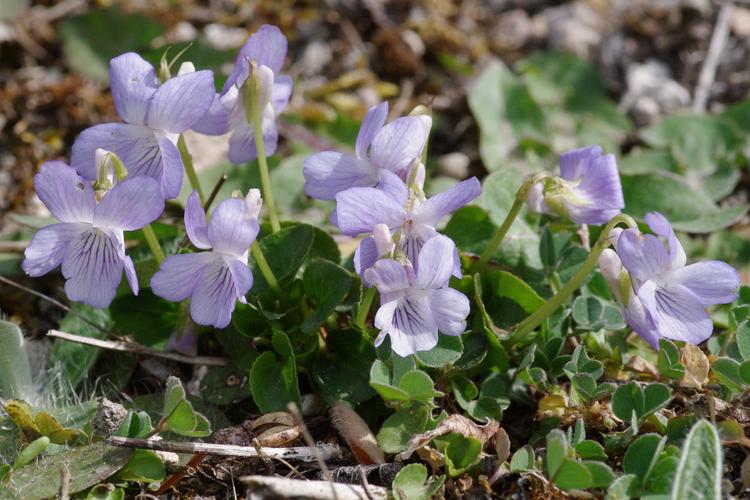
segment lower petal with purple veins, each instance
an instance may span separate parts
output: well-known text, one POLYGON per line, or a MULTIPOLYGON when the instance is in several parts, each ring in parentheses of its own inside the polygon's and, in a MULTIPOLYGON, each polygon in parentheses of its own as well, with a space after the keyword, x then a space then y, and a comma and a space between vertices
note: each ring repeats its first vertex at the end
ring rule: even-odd
POLYGON ((401 357, 405 357, 421 351, 427 351, 436 346, 438 339, 438 328, 432 316, 427 300, 423 298, 408 298, 396 301, 396 306, 389 305, 381 315, 382 306, 376 315, 375 324, 382 332, 386 332, 390 336, 392 350, 401 357))
POLYGON ((192 319, 198 324, 223 328, 229 325, 237 301, 238 291, 232 272, 222 257, 213 260, 203 268, 192 296, 190 308, 192 319))
POLYGON ((468 298, 464 295, 456 290, 449 288, 434 291, 430 296, 430 309, 435 322, 440 332, 447 335, 456 336, 460 335, 466 330, 466 319, 470 311, 470 304, 468 298))
POLYGON ((156 295, 171 301, 179 302, 190 297, 197 286, 204 267, 220 257, 212 252, 181 254, 169 256, 163 261, 159 270, 151 279, 151 288, 156 295))
POLYGON ((669 339, 688 342, 696 345, 704 341, 711 336, 713 329, 713 324, 704 307, 694 293, 682 285, 671 284, 666 287, 660 286, 650 280, 638 289, 637 295, 650 315, 660 335, 669 339))

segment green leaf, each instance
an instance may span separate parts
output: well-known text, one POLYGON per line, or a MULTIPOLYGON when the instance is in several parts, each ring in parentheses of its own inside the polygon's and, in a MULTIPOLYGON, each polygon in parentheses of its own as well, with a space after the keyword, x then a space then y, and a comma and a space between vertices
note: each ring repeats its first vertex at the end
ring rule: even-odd
POLYGON ((642 219, 647 212, 658 211, 668 218, 676 230, 699 233, 711 232, 732 225, 744 216, 749 209, 745 204, 732 207, 719 208, 707 194, 688 185, 688 183, 678 176, 662 174, 640 174, 638 175, 625 175, 621 177, 625 203, 631 216, 642 219))
POLYGON ((622 329, 626 326, 621 314, 619 308, 595 296, 579 296, 574 300, 571 311, 573 318, 580 328, 592 331, 595 331, 603 328, 614 331, 622 329))
POLYGON ((262 413, 269 413, 277 411, 286 411, 289 402, 293 402, 301 409, 301 398, 298 383, 297 371, 294 353, 288 337, 284 332, 278 330, 273 333, 272 341, 274 348, 279 356, 270 351, 263 352, 253 364, 250 371, 250 389, 255 401, 262 413))
POLYGON ((403 390, 392 385, 390 368, 382 360, 375 360, 370 371, 370 386, 387 402, 396 403, 400 403, 409 401, 409 394, 403 390))
POLYGON ((408 394, 410 400, 421 403, 431 405, 434 397, 439 397, 444 395, 440 392, 434 390, 434 383, 427 373, 419 370, 415 370, 406 373, 401 378, 399 382, 399 388, 408 394))
POLYGON ((647 493, 668 495, 671 490, 679 460, 677 457, 667 456, 663 456, 652 469, 647 480, 644 488, 647 493))
POLYGON ((377 435, 378 446, 386 453, 398 453, 406 449, 409 441, 414 435, 424 432, 428 420, 429 414, 428 410, 424 407, 418 407, 399 410, 387 418, 382 425, 377 435))
POLYGON ((547 446, 546 451, 546 464, 547 474, 550 478, 554 478, 565 459, 565 458, 569 456, 569 447, 566 435, 560 429, 554 429, 547 434, 546 442, 547 446))
POLYGON ((744 360, 750 360, 750 319, 746 319, 738 324, 736 330, 736 338, 738 349, 744 360))
POLYGON ((461 356, 463 352, 463 343, 460 336, 439 335, 438 339, 438 343, 435 347, 428 351, 420 351, 416 353, 416 359, 425 366, 432 368, 441 368, 456 362, 461 356))
POLYGON ((667 339, 663 338, 659 340, 659 350, 657 356, 657 366, 660 376, 677 380, 681 380, 684 375, 685 370, 684 366, 680 363, 680 352, 673 342, 667 339))
POLYGON ((578 489, 583 489, 590 488, 593 484, 593 477, 588 467, 581 463, 569 458, 564 458, 554 477, 554 484, 563 490, 578 489))
POLYGON ((656 434, 645 434, 640 436, 630 445, 623 458, 623 471, 628 474, 633 474, 640 478, 641 482, 644 484, 652 469, 657 462, 666 442, 666 438, 656 434))
POLYGON ((137 52, 147 49, 152 40, 162 34, 164 28, 152 18, 134 14, 125 14, 116 8, 91 11, 83 15, 66 18, 60 25, 58 31, 62 44, 62 48, 66 61, 74 70, 83 75, 104 82, 108 81, 108 72, 110 59, 129 51, 137 52))
POLYGON ((510 462, 510 471, 527 471, 535 468, 535 456, 533 448, 529 445, 525 445, 517 450, 513 455, 510 462))
POLYGON ((77 447, 51 455, 20 468, 12 472, 12 480, 5 485, 6 489, 0 488, 0 499, 9 499, 39 500, 57 496, 61 485, 61 477, 60 470, 67 468, 69 475, 69 493, 75 494, 97 484, 114 474, 126 464, 133 452, 131 449, 108 446, 103 441, 86 446, 77 447))
POLYGON ((167 381, 164 399, 163 416, 158 428, 163 429, 167 429, 178 434, 191 437, 204 437, 212 434, 210 423, 205 416, 195 411, 191 403, 187 400, 185 391, 179 378, 170 375, 167 381))
POLYGON ((488 278, 497 296, 509 298, 518 304, 526 313, 531 314, 545 304, 545 300, 540 297, 535 290, 518 277, 506 271, 497 270, 489 273, 488 278))
POLYGON ((607 500, 628 500, 636 497, 639 495, 640 481, 637 476, 630 474, 626 474, 619 477, 612 482, 607 491, 605 498, 607 500))
POLYGON ((138 296, 130 294, 118 296, 112 302, 109 309, 116 330, 123 335, 131 334, 136 341, 142 344, 150 346, 164 342, 172 333, 178 320, 180 308, 180 303, 171 302, 154 295, 150 288, 140 289, 138 296))
POLYGON ((445 476, 441 476, 428 480, 428 473, 427 469, 424 465, 417 463, 413 463, 407 465, 401 469, 395 477, 392 483, 392 488, 394 496, 397 500, 429 500, 438 493, 445 480, 445 476))
POLYGON ((689 169, 703 173, 709 173, 715 170, 718 161, 739 148, 741 144, 740 137, 730 121, 722 117, 702 115, 681 115, 667 117, 661 121, 641 131, 641 138, 648 144, 656 148, 668 148, 680 164, 689 169))
POLYGON ((155 452, 148 450, 144 450, 136 449, 130 459, 123 469, 118 473, 117 478, 122 481, 149 482, 158 482, 163 481, 166 475, 165 465, 155 452))
POLYGON ((602 445, 596 441, 590 440, 584 440, 575 445, 575 452, 578 457, 585 460, 607 460, 607 456, 602 445))
POLYGON ((116 436, 135 438, 145 438, 153 429, 150 416, 144 411, 135 412, 131 410, 115 432, 116 436))
POLYGON ((718 433, 712 424, 704 420, 700 420, 692 428, 683 445, 671 493, 671 498, 677 500, 688 498, 700 498, 708 500, 723 498, 721 489, 722 477, 722 452, 718 433))
POLYGON ((329 332, 326 338, 327 352, 321 352, 317 357, 313 365, 311 380, 324 400, 331 405, 343 401, 356 405, 374 396, 375 392, 369 383, 371 367, 375 361, 375 350, 370 339, 358 330, 334 330, 329 332))
POLYGON ((644 392, 644 412, 642 417, 645 417, 654 413, 668 404, 671 399, 671 389, 667 385, 659 383, 653 383, 646 386, 644 392))
POLYGON ((37 400, 37 392, 33 384, 31 369, 28 356, 25 349, 25 343, 23 335, 19 327, 15 324, 8 321, 0 320, 0 398, 5 399, 37 400))
POLYGON ((711 368, 713 373, 722 385, 726 386, 730 391, 738 392, 742 390, 743 380, 739 370, 740 364, 732 358, 722 357, 717 359, 712 363, 711 368))
POLYGON ((31 462, 48 448, 50 444, 50 439, 46 436, 42 436, 25 446, 20 452, 13 463, 13 469, 19 468, 31 462))
MULTIPOLYGON (((268 264, 277 280, 280 284, 289 278, 293 278, 296 273, 307 257, 312 247, 315 236, 314 228, 306 224, 297 224, 282 228, 279 232, 268 235, 260 239, 258 243, 268 264)), ((256 295, 268 290, 268 285, 260 272, 254 259, 252 259, 251 266, 255 281, 252 290, 256 295)))
POLYGON ((320 259, 315 259, 306 268, 303 275, 303 281, 305 293, 317 306, 313 313, 307 316, 302 323, 302 331, 309 333, 315 331, 335 310, 344 300, 349 293, 354 279, 352 273, 332 262, 320 259))
POLYGON ((460 434, 450 434, 448 437, 449 441, 444 453, 448 473, 450 477, 455 477, 461 474, 471 467, 479 462, 482 449, 482 443, 478 438, 464 436, 460 434))

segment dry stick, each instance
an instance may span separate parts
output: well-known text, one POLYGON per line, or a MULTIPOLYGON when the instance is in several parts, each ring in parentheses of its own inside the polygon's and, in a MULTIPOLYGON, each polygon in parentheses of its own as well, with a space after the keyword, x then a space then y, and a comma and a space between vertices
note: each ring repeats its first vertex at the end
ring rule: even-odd
POLYGON ((228 366, 228 359, 218 357, 198 356, 194 357, 173 353, 164 352, 155 350, 131 341, 115 341, 99 339, 81 336, 55 330, 49 330, 47 336, 90 346, 122 352, 128 352, 148 356, 161 358, 185 364, 195 365, 218 366, 228 366))
POLYGON ((90 320, 84 316, 73 310, 68 306, 53 298, 40 292, 34 290, 2 276, 0 276, 0 281, 8 285, 19 289, 33 295, 46 301, 69 313, 73 314, 81 320, 91 326, 106 334, 111 333, 108 329, 90 320))
POLYGON ((731 16, 733 9, 731 1, 723 4, 719 12, 709 46, 708 53, 700 73, 694 95, 692 107, 693 111, 701 111, 705 110, 711 87, 714 81, 719 62, 729 37, 729 31, 731 16))
POLYGON ((70 474, 66 465, 60 470, 61 476, 61 483, 57 498, 60 500, 69 500, 70 496, 70 474))
POLYGON ((293 417, 297 426, 299 426, 305 441, 309 448, 313 451, 324 478, 330 484, 332 495, 335 500, 338 500, 338 496, 328 468, 325 462, 316 448, 316 445, 305 423, 299 410, 294 402, 290 402, 287 406, 289 412, 293 417))
MULTIPOLYGON (((167 451, 177 453, 192 454, 203 453, 210 455, 236 457, 261 458, 258 451, 254 447, 195 442, 178 442, 161 440, 129 438, 113 436, 107 439, 107 443, 118 447, 146 449, 158 451, 167 451)), ((261 450, 268 458, 313 463, 323 460, 343 461, 349 458, 347 452, 339 446, 325 443, 321 443, 312 449, 308 447, 271 448, 267 447, 261 450)))

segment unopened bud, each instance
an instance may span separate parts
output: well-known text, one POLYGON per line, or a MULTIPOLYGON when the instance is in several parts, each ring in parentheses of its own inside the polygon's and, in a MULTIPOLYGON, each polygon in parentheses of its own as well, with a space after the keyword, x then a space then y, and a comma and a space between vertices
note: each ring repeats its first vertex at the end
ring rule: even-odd
POLYGON ((128 172, 121 160, 115 153, 105 150, 101 148, 97 148, 95 152, 95 162, 98 175, 97 180, 103 185, 110 186, 114 185, 115 180, 124 180, 127 176, 128 172))
POLYGON ((196 69, 193 63, 189 61, 186 61, 182 63, 181 64, 177 75, 179 76, 187 74, 193 73, 197 70, 196 69))
POLYGON ((261 210, 263 201, 260 190, 254 188, 250 189, 245 197, 245 202, 252 217, 256 217, 257 218, 261 210))
POLYGON ((544 186, 541 182, 535 184, 529 188, 526 199, 526 203, 529 210, 535 213, 551 213, 545 202, 544 195, 544 186))
POLYGON ((378 257, 382 257, 392 252, 395 248, 395 244, 393 243, 391 233, 389 228, 386 224, 380 223, 374 226, 373 231, 373 237, 375 244, 378 257))
POLYGON ((421 162, 414 167, 416 171, 413 178, 414 180, 414 185, 420 189, 418 190, 423 190, 426 176, 425 165, 421 162))
POLYGON ((274 79, 273 71, 265 65, 258 66, 254 60, 249 61, 249 74, 247 79, 243 85, 243 102, 248 123, 253 124, 256 116, 255 110, 257 107, 257 116, 262 120, 263 114, 266 108, 271 102, 274 79))

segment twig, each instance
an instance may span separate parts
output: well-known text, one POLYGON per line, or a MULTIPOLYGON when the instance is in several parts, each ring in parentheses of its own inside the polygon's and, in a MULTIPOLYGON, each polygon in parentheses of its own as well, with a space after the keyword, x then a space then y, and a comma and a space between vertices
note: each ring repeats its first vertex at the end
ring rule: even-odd
POLYGON ((66 465, 60 470, 61 476, 61 483, 57 498, 60 500, 68 500, 70 497, 69 489, 70 491, 70 474, 66 465))
POLYGON ((205 211, 208 211, 210 207, 214 201, 224 183, 228 180, 228 174, 222 174, 215 185, 205 203, 203 207, 205 211))
POLYGON ((180 363, 193 365, 224 366, 228 365, 228 359, 224 358, 203 356, 198 356, 194 357, 154 350, 131 341, 116 341, 99 339, 81 336, 55 330, 49 330, 47 336, 90 346, 122 352, 129 352, 137 354, 171 360, 180 363))
POLYGON ((44 300, 69 313, 73 314, 87 324, 106 334, 110 333, 108 329, 90 320, 84 316, 71 309, 70 307, 47 295, 36 291, 21 284, 0 275, 0 282, 16 288, 33 295, 44 300))
MULTIPOLYGON (((315 500, 326 500, 331 498, 331 491, 329 484, 340 500, 361 500, 368 498, 362 486, 336 483, 328 483, 324 481, 310 481, 296 480, 278 477, 258 476, 241 476, 240 481, 246 485, 249 499, 266 498, 279 498, 283 499, 294 498, 303 498, 315 500)), ((388 498, 388 491, 385 487, 370 486, 369 490, 372 500, 384 500, 388 498)))
POLYGON ((374 500, 374 498, 369 490, 369 486, 367 478, 364 469, 361 465, 357 465, 357 470, 359 477, 361 485, 368 499, 369 500, 374 500))
POLYGON ((287 406, 288 411, 293 417, 297 426, 299 427, 306 443, 313 452, 320 468, 323 476, 330 485, 332 495, 335 500, 339 500, 336 490, 332 481, 330 471, 326 465, 325 461, 318 452, 316 448, 316 445, 307 427, 297 406, 294 402, 290 402, 287 406))
MULTIPOLYGON (((107 439, 107 443, 114 446, 193 454, 202 453, 209 455, 236 457, 262 458, 254 447, 195 442, 178 442, 162 440, 128 438, 113 436, 107 439)), ((269 458, 310 463, 314 463, 318 460, 316 453, 322 460, 344 462, 351 458, 345 450, 336 444, 321 443, 316 446, 314 452, 308 447, 262 448, 262 452, 269 458)))
POLYGON ((722 5, 716 21, 706 58, 700 72, 694 95, 692 109, 695 111, 701 111, 705 110, 711 87, 713 84, 720 59, 729 37, 729 29, 733 6, 732 2, 727 2, 722 5))

